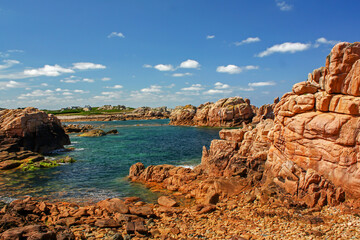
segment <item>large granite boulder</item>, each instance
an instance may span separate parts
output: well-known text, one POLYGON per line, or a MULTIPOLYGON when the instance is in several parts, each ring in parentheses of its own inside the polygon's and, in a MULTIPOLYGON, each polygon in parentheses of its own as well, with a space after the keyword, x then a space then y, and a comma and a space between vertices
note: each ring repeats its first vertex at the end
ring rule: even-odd
POLYGON ((5 147, 9 152, 16 152, 19 150, 28 150, 39 153, 47 153, 56 149, 60 149, 64 147, 64 145, 71 144, 68 136, 64 131, 59 120, 54 115, 46 113, 37 109, 29 107, 24 109, 16 109, 12 110, 8 109, 0 111, 0 134, 1 148, 5 147))
POLYGON ((172 113, 170 117, 170 125, 180 125, 220 127, 228 127, 241 126, 242 123, 249 123, 253 119, 254 113, 251 105, 249 99, 244 99, 240 97, 233 97, 221 99, 214 103, 209 102, 201 105, 197 108, 191 105, 187 105, 183 107, 177 107, 172 113))
POLYGON ((336 204, 344 200, 344 190, 348 196, 360 197, 360 170, 359 166, 360 152, 360 119, 359 115, 360 99, 360 43, 339 43, 332 50, 326 61, 326 67, 314 70, 309 76, 307 81, 295 84, 292 92, 285 94, 275 108, 275 125, 269 135, 271 144, 266 165, 266 172, 274 177, 274 181, 290 193, 311 206, 329 204, 336 204))

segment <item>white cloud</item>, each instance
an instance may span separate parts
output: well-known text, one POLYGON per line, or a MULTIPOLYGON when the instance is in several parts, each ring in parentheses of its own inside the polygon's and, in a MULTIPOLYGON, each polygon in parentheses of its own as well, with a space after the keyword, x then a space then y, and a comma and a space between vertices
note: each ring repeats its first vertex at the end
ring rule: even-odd
POLYGON ((74 93, 81 93, 79 94, 89 93, 89 91, 85 91, 80 89, 76 89, 75 91, 74 89, 74 93))
POLYGON ((23 50, 15 49, 10 49, 12 50, 7 50, 7 52, 12 53, 23 53, 24 51, 23 50))
POLYGON ((63 92, 63 95, 66 96, 73 95, 71 92, 63 92))
POLYGON ((171 64, 166 65, 162 64, 157 64, 159 65, 154 66, 154 68, 160 71, 173 71, 175 70, 171 64))
POLYGON ((276 0, 277 8, 278 6, 280 10, 283 11, 288 11, 292 10, 293 6, 288 4, 284 1, 282 1, 276 0))
POLYGON ((113 86, 108 86, 104 88, 116 89, 120 89, 124 87, 121 85, 115 85, 113 86))
POLYGON ((237 46, 244 45, 242 44, 247 44, 261 41, 259 37, 250 37, 246 39, 239 42, 237 42, 233 43, 237 46))
POLYGON ((240 91, 246 91, 247 92, 256 90, 252 87, 244 88, 241 87, 237 89, 240 91))
POLYGON ((0 52, 0 57, 2 58, 6 58, 10 56, 10 54, 8 53, 0 52))
POLYGON ((122 34, 124 33, 118 32, 113 32, 109 34, 108 37, 108 38, 117 37, 124 38, 126 37, 122 34))
POLYGON ((74 70, 68 68, 64 68, 56 64, 57 65, 52 66, 50 65, 46 65, 42 68, 24 70, 24 75, 28 77, 46 76, 50 76, 53 77, 58 76, 63 73, 74 73, 74 70))
POLYGON ((77 63, 73 63, 73 69, 83 70, 94 69, 104 69, 107 67, 101 64, 97 64, 89 62, 79 62, 77 63))
POLYGON ((93 79, 85 78, 81 81, 85 82, 92 83, 95 81, 93 79))
POLYGON ((215 35, 207 35, 206 39, 211 39, 215 38, 215 35))
POLYGON ((150 88, 144 88, 140 90, 141 92, 146 93, 157 93, 162 92, 161 88, 163 87, 156 85, 151 85, 150 88))
POLYGON ((148 64, 144 64, 143 67, 146 68, 152 68, 152 65, 148 64))
POLYGON ((108 77, 104 77, 100 80, 103 81, 110 81, 112 79, 108 77))
POLYGON ((179 77, 190 76, 194 75, 191 73, 175 73, 171 75, 174 77, 179 77))
POLYGON ((22 83, 11 80, 11 81, 0 82, 0 90, 3 90, 9 88, 23 88, 27 85, 24 83, 22 83))
POLYGON ((19 61, 15 60, 11 60, 7 59, 9 60, 2 60, 4 61, 1 61, 5 63, 2 65, 0 65, 0 70, 9 68, 15 65, 20 63, 19 61))
POLYGON ((254 70, 260 68, 257 66, 250 65, 241 67, 234 65, 230 65, 232 64, 225 66, 219 66, 216 71, 222 73, 234 74, 238 74, 244 71, 245 70, 254 70))
POLYGON ((46 83, 41 83, 41 86, 47 87, 49 85, 46 83))
POLYGON ((268 86, 272 86, 276 85, 276 83, 271 81, 266 81, 268 82, 257 82, 249 83, 248 86, 251 87, 257 87, 268 86))
POLYGON ((19 99, 25 99, 31 97, 38 97, 51 96, 53 93, 53 91, 48 89, 49 90, 35 90, 30 93, 25 94, 21 94, 18 98, 19 99))
POLYGON ((318 47, 319 47, 320 44, 337 45, 336 44, 341 42, 342 41, 330 40, 325 39, 327 38, 322 37, 320 39, 319 37, 316 41, 315 45, 313 46, 318 47))
POLYGON ((220 94, 227 94, 232 92, 231 90, 227 90, 215 89, 211 89, 209 90, 204 92, 203 94, 207 95, 220 94))
POLYGON ((183 88, 180 90, 187 91, 199 91, 204 89, 201 84, 193 84, 189 87, 183 88))
POLYGON ((181 63, 179 67, 182 68, 193 68, 198 69, 200 66, 199 62, 198 62, 195 60, 194 60, 189 59, 181 63))
POLYGON ((227 84, 224 84, 220 82, 217 82, 213 85, 215 85, 215 89, 226 89, 231 87, 227 84))
POLYGON ((297 43, 286 42, 284 43, 275 45, 258 54, 257 56, 259 57, 263 57, 268 56, 274 53, 289 53, 287 52, 294 53, 300 51, 304 51, 310 48, 311 46, 311 44, 307 44, 296 42, 297 43))
POLYGON ((76 83, 81 81, 78 79, 73 79, 67 78, 65 79, 61 79, 60 82, 69 83, 76 83))

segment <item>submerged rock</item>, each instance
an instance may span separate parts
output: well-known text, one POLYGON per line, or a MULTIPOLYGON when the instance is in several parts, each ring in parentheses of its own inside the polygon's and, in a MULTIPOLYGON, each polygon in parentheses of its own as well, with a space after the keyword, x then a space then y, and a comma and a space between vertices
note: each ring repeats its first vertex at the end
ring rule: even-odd
POLYGON ((93 129, 95 130, 91 130, 87 132, 83 133, 78 136, 82 137, 96 137, 105 136, 106 134, 103 130, 99 129, 93 129))

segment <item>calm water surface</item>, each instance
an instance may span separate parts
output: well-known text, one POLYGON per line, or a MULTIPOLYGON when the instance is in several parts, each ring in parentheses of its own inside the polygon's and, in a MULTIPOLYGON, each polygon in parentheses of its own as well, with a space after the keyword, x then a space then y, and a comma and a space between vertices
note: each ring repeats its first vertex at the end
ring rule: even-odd
MULTIPOLYGON (((130 166, 137 162, 141 162, 146 166, 160 164, 167 164, 193 166, 199 164, 201 160, 202 146, 209 146, 212 139, 218 138, 219 129, 190 127, 168 126, 168 120, 144 120, 140 121, 88 122, 104 130, 118 129, 119 134, 95 138, 87 138, 70 135, 72 146, 76 149, 71 152, 53 154, 51 157, 61 157, 69 155, 78 161, 72 164, 66 164, 55 168, 45 169, 29 172, 17 172, 0 174, 0 200, 8 201, 19 196, 29 195, 36 197, 42 197, 49 200, 94 201, 112 197, 138 196, 148 201, 156 200, 156 194, 149 191, 141 185, 131 183, 126 180, 130 166)), ((88 124, 83 122, 79 124, 88 124)))

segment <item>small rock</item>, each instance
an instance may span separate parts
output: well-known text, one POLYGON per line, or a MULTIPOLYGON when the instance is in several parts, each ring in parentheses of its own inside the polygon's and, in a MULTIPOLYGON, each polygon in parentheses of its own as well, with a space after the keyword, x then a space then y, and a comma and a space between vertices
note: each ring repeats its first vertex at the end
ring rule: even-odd
POLYGON ((178 205, 176 201, 166 196, 162 196, 158 198, 158 201, 159 205, 167 207, 174 207, 178 205))

